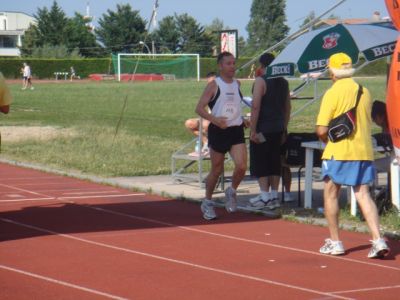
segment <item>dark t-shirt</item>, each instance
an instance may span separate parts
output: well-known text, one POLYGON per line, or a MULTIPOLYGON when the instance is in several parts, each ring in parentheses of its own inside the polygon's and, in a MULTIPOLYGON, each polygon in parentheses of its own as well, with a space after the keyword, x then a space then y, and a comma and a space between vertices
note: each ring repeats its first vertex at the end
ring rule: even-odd
POLYGON ((259 117, 257 127, 258 132, 272 133, 279 132, 283 132, 285 129, 284 119, 285 115, 285 104, 289 90, 288 83, 286 79, 282 78, 277 78, 267 79, 263 77, 266 83, 267 90, 266 94, 262 97, 259 117))

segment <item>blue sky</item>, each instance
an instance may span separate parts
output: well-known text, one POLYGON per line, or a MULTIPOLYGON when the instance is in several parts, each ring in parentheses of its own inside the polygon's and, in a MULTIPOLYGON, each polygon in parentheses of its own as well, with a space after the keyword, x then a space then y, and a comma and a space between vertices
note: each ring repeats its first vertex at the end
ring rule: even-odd
MULTIPOLYGON (((218 18, 222 20, 225 25, 233 29, 238 29, 241 36, 247 37, 246 25, 248 24, 252 0, 159 0, 159 4, 158 19, 177 13, 187 13, 192 16, 203 25, 210 24, 214 18, 218 18)), ((85 14, 86 8, 86 3, 89 2, 91 14, 98 20, 108 9, 115 10, 117 3, 129 3, 135 10, 139 10, 142 17, 147 20, 150 18, 154 0, 57 0, 58 3, 68 16, 72 16, 75 11, 85 14)), ((322 13, 339 1, 337 0, 286 0, 286 9, 287 23, 292 31, 298 28, 310 11, 314 11, 318 15, 322 13)), ((347 0, 342 5, 335 9, 332 13, 343 18, 368 18, 372 15, 374 11, 379 11, 382 16, 388 16, 384 0, 347 0)), ((21 11, 32 15, 37 12, 37 8, 48 7, 52 6, 53 0, 1 0, 0 11, 21 11)))

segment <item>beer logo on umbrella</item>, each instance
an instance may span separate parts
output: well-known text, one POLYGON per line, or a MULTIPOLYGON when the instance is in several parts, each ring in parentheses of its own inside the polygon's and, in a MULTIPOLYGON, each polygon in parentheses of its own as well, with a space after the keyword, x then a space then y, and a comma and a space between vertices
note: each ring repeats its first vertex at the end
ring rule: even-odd
POLYGON ((340 36, 340 34, 336 32, 332 32, 334 33, 330 33, 330 34, 323 37, 324 43, 322 47, 325 49, 331 49, 337 46, 337 43, 340 36))

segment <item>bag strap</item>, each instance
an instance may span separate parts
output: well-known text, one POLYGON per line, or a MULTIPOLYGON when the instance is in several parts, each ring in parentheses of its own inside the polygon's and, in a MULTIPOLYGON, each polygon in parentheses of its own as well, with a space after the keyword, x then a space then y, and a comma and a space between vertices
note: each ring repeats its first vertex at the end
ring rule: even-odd
POLYGON ((356 103, 354 107, 356 109, 359 103, 361 96, 363 93, 363 89, 362 85, 359 84, 359 87, 357 95, 356 103))

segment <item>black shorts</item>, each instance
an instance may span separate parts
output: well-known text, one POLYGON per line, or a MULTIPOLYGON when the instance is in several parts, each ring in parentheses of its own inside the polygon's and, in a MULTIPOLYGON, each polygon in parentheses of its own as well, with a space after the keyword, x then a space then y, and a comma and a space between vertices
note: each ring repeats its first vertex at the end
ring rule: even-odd
POLYGON ((225 154, 229 151, 233 145, 245 143, 244 130, 244 125, 235 126, 229 127, 225 129, 222 129, 211 123, 208 129, 208 144, 210 148, 217 152, 225 154))
POLYGON ((264 133, 266 140, 265 142, 258 144, 250 141, 250 174, 258 178, 262 177, 271 176, 281 176, 281 146, 282 132, 277 133, 264 133))

